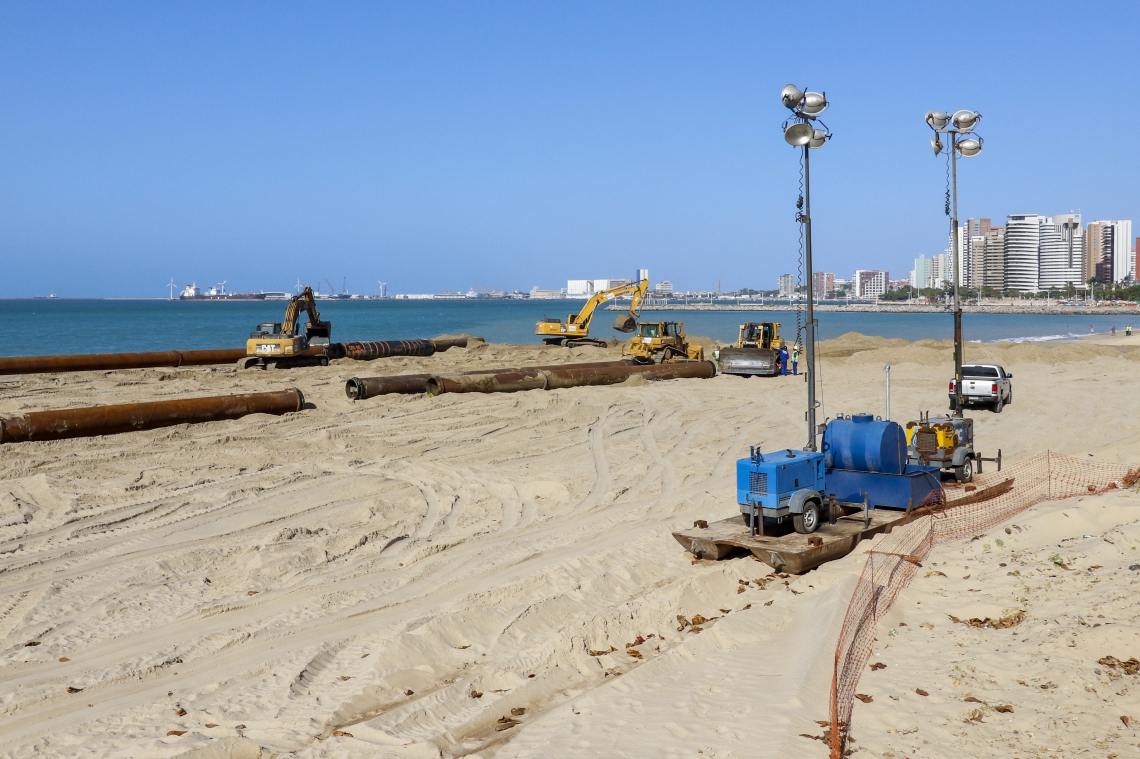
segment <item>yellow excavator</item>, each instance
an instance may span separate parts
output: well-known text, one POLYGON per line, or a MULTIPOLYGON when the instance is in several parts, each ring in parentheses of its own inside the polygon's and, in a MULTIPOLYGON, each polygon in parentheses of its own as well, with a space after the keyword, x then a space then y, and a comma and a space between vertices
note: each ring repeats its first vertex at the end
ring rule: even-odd
POLYGON ((613 329, 627 333, 635 330, 640 306, 648 290, 649 281, 645 279, 636 284, 632 283, 615 287, 595 293, 577 314, 569 314, 565 323, 556 318, 545 318, 537 323, 535 334, 542 337, 544 344, 571 347, 586 345, 606 347, 606 341, 589 337, 589 328, 596 309, 607 302, 626 295, 632 296, 628 313, 617 317, 613 325, 613 329))
POLYGON ((266 369, 313 365, 328 365, 329 358, 325 350, 310 350, 329 346, 331 341, 331 322, 322 321, 317 310, 313 290, 306 286, 303 292, 290 298, 283 322, 260 323, 247 341, 247 355, 238 361, 239 370, 255 367, 266 369), (309 317, 304 334, 298 334, 298 319, 303 309, 309 317))

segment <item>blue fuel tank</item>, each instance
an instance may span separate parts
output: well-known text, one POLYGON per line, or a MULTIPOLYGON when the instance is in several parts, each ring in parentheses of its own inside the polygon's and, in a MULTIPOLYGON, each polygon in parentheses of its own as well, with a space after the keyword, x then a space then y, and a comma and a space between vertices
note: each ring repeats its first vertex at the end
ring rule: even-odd
POLYGON ((905 434, 898 423, 875 420, 870 414, 857 414, 847 418, 837 419, 828 423, 822 439, 825 467, 852 471, 900 475, 906 473, 907 447, 905 434))

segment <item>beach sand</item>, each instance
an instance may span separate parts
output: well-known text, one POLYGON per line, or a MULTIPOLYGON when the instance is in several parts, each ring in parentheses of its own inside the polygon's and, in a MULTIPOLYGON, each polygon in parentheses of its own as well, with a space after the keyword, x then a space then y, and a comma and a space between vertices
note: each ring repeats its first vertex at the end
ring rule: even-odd
MULTIPOLYGON (((816 721, 826 719, 834 643, 866 549, 799 577, 781 578, 750 557, 694 562, 669 535, 678 528, 735 515, 734 465, 753 443, 772 449, 804 445, 802 380, 734 377, 495 395, 392 396, 351 403, 342 390, 349 376, 609 359, 619 351, 481 344, 432 356, 271 372, 209 367, 0 378, 0 416, 51 408, 298 387, 315 408, 282 417, 261 417, 104 437, 1 446, 5 466, 0 481, 0 757, 295 757, 826 756, 816 721)), ((1119 717, 1140 715, 1127 690, 1137 675, 1110 675, 1097 658, 1140 656, 1131 621, 1137 494, 1127 492, 1039 506, 1013 520, 1023 531, 938 548, 880 630, 882 670, 864 675, 852 728, 857 756, 945 755, 951 746, 977 756, 1035 755, 1026 733, 1049 749, 1107 745, 1124 757, 1140 742, 1119 717), (1019 603, 1029 616, 1015 629, 977 631, 946 617, 990 616, 1019 603), (984 721, 962 722, 976 708, 984 721), (1014 713, 985 711, 1009 703, 1014 713)), ((1015 402, 1000 415, 974 411, 979 450, 1014 461, 1047 450, 1121 463, 1140 462, 1139 336, 1049 343, 967 345, 967 360, 1000 360, 1013 375, 1015 402)), ((946 409, 950 343, 846 336, 820 344, 823 414, 883 411, 883 365, 890 365, 895 419, 946 409)))

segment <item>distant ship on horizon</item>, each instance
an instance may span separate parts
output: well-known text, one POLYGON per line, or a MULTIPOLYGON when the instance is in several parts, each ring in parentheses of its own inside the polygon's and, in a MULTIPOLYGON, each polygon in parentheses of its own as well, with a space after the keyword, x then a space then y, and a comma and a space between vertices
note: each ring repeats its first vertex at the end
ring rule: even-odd
POLYGON ((245 300, 288 299, 288 293, 230 293, 225 290, 225 280, 203 292, 195 283, 186 286, 179 296, 179 300, 245 300), (269 296, 285 296, 281 298, 269 296))

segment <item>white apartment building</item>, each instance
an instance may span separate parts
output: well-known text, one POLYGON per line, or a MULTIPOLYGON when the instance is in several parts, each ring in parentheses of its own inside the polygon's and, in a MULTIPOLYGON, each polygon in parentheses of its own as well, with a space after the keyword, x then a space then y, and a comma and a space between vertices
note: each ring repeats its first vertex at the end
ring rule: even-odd
MULTIPOLYGON (((1030 292, 1051 289, 1062 289, 1071 284, 1080 287, 1087 278, 1085 270, 1087 265, 1084 259, 1085 243, 1080 214, 1070 213, 1051 217, 1034 214, 1021 214, 1008 216, 1004 240, 1004 288, 1030 292)), ((1127 255, 1125 255, 1125 274, 1121 276, 1127 276, 1127 255)))
POLYGON ((674 292, 674 288, 671 282, 667 280, 663 280, 655 286, 655 292, 659 294, 671 294, 674 292))
POLYGON ((852 279, 852 287, 854 295, 859 298, 877 298, 888 292, 889 272, 874 270, 856 270, 852 279))
POLYGON ((794 298, 796 293, 796 287, 795 276, 791 274, 783 274, 779 276, 778 284, 779 292, 779 297, 784 298, 794 298))
POLYGON ((1083 269, 1083 256, 1084 240, 1080 214, 1069 213, 1047 217, 1040 217, 1038 290, 1063 289, 1070 284, 1080 288, 1084 282, 1083 269))
POLYGON ((1046 218, 1035 214, 1020 214, 1007 216, 1005 240, 1004 271, 1004 289, 1036 292, 1038 288, 1040 257, 1039 253, 1040 245, 1041 219, 1046 218))

